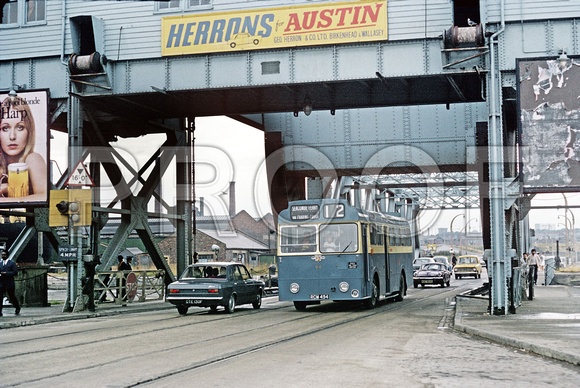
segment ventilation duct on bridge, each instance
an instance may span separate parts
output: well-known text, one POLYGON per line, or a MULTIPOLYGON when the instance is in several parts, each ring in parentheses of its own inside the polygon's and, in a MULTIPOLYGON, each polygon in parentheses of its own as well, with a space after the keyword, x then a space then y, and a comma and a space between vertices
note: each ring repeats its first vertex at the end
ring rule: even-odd
POLYGON ((472 45, 483 46, 485 43, 485 35, 481 24, 476 24, 478 25, 467 27, 463 27, 453 26, 446 30, 443 35, 444 42, 445 48, 453 48, 458 47, 464 45, 472 45))
POLYGON ((71 36, 73 51, 68 63, 71 74, 78 74, 97 73, 103 71, 103 67, 106 63, 106 57, 101 54, 104 50, 104 43, 103 24, 102 20, 93 16, 85 15, 70 17, 71 36))

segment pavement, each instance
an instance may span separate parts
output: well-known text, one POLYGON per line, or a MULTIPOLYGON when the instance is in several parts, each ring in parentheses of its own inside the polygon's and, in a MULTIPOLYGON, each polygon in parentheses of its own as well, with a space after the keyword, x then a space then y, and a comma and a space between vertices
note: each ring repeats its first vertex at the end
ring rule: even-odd
POLYGON ((490 315, 488 311, 489 300, 485 299, 461 296, 456 296, 456 304, 454 324, 454 329, 478 337, 500 344, 580 366, 580 287, 575 286, 557 285, 543 286, 538 284, 534 289, 534 299, 530 301, 524 295, 521 306, 516 309, 515 314, 499 315, 490 315))
MULTIPOLYGON (((470 297, 462 295, 456 296, 455 313, 453 324, 455 330, 500 344, 580 366, 580 286, 554 285, 547 286, 537 285, 534 290, 534 299, 530 301, 525 296, 515 314, 497 316, 488 314, 489 300, 486 298, 470 297)), ((6 306, 3 310, 4 316, 0 318, 0 330, 24 326, 80 319, 85 319, 131 313, 138 313, 176 308, 162 300, 146 300, 148 301, 129 303, 125 306, 106 303, 98 305, 95 312, 84 311, 75 313, 63 312, 63 302, 46 307, 23 307, 19 316, 14 316, 14 309, 6 306)))
POLYGON ((72 313, 63 311, 64 306, 63 302, 52 302, 50 306, 44 307, 22 307, 20 314, 17 316, 14 315, 14 310, 11 306, 7 307, 3 306, 3 315, 0 319, 0 330, 24 326, 91 318, 110 316, 129 313, 138 313, 176 308, 163 300, 147 300, 143 302, 129 302, 125 305, 117 305, 113 303, 103 303, 96 306, 95 312, 84 311, 72 313))

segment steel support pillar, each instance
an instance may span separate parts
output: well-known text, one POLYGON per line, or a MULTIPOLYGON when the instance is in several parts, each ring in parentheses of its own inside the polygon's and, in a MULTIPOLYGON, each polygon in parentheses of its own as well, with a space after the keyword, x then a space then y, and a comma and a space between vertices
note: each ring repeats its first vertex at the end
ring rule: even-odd
MULTIPOLYGON (((77 248, 77 254, 78 262, 68 262, 68 276, 67 299, 62 311, 71 312, 75 312, 85 310, 84 298, 82 292, 82 280, 84 276, 84 267, 82 264, 83 251, 82 253, 82 237, 77 227, 69 217, 68 236, 68 244, 77 248)), ((69 98, 69 130, 68 134, 69 138, 68 171, 72 171, 76 167, 82 156, 83 116, 80 98, 72 94, 69 98)))
POLYGON ((489 43, 490 49, 490 63, 487 83, 488 87, 489 135, 489 180, 491 243, 490 275, 491 279, 491 313, 495 315, 507 315, 509 304, 508 285, 507 280, 511 275, 511 263, 506 251, 506 226, 505 217, 506 191, 504 175, 503 139, 502 120, 502 80, 499 62, 499 44, 498 40, 505 27, 503 20, 504 12, 504 3, 502 0, 502 24, 500 29, 490 37, 489 43))

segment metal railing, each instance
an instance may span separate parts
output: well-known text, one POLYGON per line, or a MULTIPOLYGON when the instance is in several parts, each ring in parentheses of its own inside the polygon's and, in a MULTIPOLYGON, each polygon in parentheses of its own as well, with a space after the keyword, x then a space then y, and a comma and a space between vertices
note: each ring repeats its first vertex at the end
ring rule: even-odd
POLYGON ((522 300, 522 296, 525 292, 525 278, 522 273, 523 271, 521 267, 514 267, 512 274, 512 309, 514 309, 511 313, 515 313, 515 308, 520 307, 522 300))
POLYGON ((95 303, 102 303, 111 302, 117 304, 124 304, 128 302, 143 302, 148 299, 152 299, 163 300, 165 296, 165 270, 153 270, 133 271, 129 271, 104 271, 96 273, 94 280, 95 303))
POLYGON ((554 278, 556 266, 556 262, 554 258, 545 259, 544 275, 545 277, 545 285, 550 285, 552 281, 554 278))

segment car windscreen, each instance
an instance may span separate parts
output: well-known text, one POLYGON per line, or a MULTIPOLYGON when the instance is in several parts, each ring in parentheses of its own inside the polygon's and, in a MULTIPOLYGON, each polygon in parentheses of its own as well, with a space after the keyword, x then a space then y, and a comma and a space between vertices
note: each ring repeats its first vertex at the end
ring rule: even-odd
POLYGON ((478 263, 478 259, 475 257, 462 257, 460 258, 459 259, 459 264, 476 264, 478 263))
POLYGON ((438 271, 442 270, 442 266, 438 264, 426 264, 424 265, 423 265, 422 269, 431 270, 436 270, 438 271))

